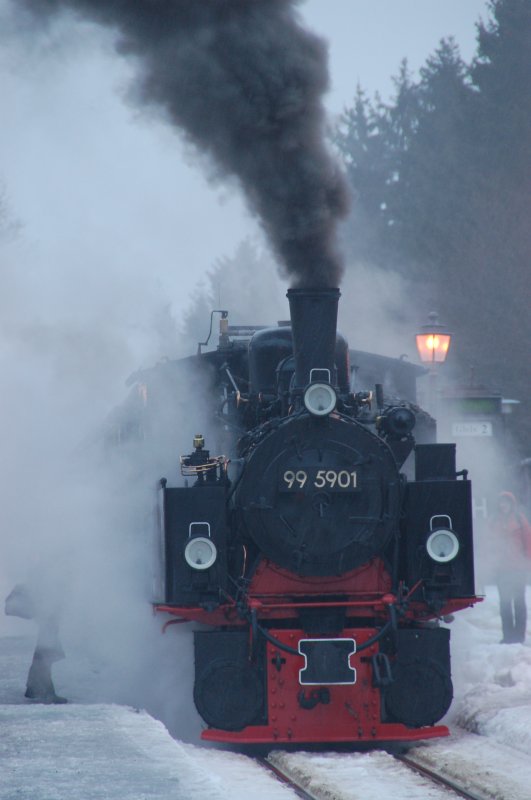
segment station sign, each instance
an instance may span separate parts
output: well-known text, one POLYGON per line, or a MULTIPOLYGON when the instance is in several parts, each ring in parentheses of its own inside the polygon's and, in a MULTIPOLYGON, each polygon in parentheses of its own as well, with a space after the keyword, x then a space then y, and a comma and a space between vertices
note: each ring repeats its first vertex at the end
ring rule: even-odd
POLYGON ((492 422, 488 421, 467 421, 465 422, 453 422, 451 428, 452 437, 492 437, 493 433, 493 429, 492 422))

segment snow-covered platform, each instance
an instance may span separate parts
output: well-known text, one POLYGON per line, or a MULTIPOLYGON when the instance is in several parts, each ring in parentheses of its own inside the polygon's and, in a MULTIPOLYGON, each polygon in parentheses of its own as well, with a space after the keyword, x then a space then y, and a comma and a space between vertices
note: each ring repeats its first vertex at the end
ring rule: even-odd
POLYGON ((161 724, 146 714, 118 706, 92 705, 53 706, 12 704, 0 706, 0 764, 0 797, 5 798, 25 798, 35 800, 70 800, 74 798, 117 798, 169 800, 186 796, 181 789, 187 778, 186 760, 179 748, 161 724))
POLYGON ((246 800, 250 797, 272 800, 295 800, 295 794, 277 781, 252 760, 240 755, 178 742, 171 738, 164 726, 146 713, 122 706, 77 704, 56 706, 11 704, 0 706, 0 797, 4 800, 129 800, 246 800))

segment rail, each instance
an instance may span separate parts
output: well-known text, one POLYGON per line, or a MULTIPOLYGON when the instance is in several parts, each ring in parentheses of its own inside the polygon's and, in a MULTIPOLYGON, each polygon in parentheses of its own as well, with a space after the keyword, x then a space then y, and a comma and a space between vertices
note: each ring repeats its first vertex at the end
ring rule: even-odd
POLYGON ((302 800, 323 800, 322 796, 311 793, 278 767, 266 759, 260 757, 256 759, 258 763, 272 774, 281 782, 293 790, 294 793, 302 800))
POLYGON ((451 790, 459 797, 464 798, 464 800, 491 800, 491 796, 485 794, 481 795, 476 792, 469 790, 455 780, 441 774, 417 762, 414 758, 409 755, 398 755, 394 757, 413 771, 423 776, 428 778, 437 784, 451 790))

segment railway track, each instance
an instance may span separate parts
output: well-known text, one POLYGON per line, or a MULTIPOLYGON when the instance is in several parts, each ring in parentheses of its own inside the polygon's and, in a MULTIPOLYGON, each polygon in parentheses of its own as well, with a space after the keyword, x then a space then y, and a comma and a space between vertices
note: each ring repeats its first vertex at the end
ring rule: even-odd
POLYGON ((258 758, 257 761, 266 769, 271 773, 279 780, 291 788, 295 794, 303 800, 322 800, 322 796, 312 793, 305 789, 286 772, 265 758, 258 758))
POLYGON ((467 789, 457 781, 434 771, 417 761, 412 757, 408 755, 398 755, 394 757, 402 763, 415 772, 430 779, 438 785, 450 789, 457 797, 464 798, 464 800, 491 800, 491 795, 481 794, 467 789))
MULTIPOLYGON (((258 762, 284 784, 290 787, 296 796, 306 800, 328 800, 332 797, 338 800, 359 800, 363 795, 363 788, 360 784, 354 789, 346 784, 344 790, 335 788, 332 791, 318 787, 311 790, 305 787, 310 783, 310 774, 306 779, 298 772, 296 778, 288 768, 278 762, 274 763, 266 758, 259 758, 258 762)), ((444 791, 444 796, 451 800, 455 798, 462 798, 466 800, 493 800, 493 796, 487 789, 485 793, 479 793, 475 790, 469 790, 455 778, 448 777, 418 762, 411 755, 395 755, 395 760, 404 766, 408 772, 413 772, 423 777, 444 791)), ((396 798, 401 798, 400 785, 397 783, 395 793, 396 798)))

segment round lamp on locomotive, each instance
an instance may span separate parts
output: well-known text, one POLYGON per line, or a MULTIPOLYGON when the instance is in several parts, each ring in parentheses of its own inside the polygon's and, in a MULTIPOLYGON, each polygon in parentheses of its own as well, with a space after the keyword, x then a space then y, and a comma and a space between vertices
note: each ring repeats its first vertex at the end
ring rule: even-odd
POLYGON ((333 411, 337 402, 337 396, 333 387, 325 383, 313 383, 308 386, 304 393, 304 404, 307 410, 312 414, 316 416, 325 416, 333 411))
POLYGON ((422 326, 422 332, 416 335, 416 343, 420 359, 425 363, 443 363, 446 359, 449 349, 451 341, 451 333, 447 331, 446 327, 439 322, 438 314, 435 312, 430 312, 428 316, 429 321, 428 324, 422 326))
MULTIPOLYGON (((184 549, 184 558, 189 567, 195 570, 207 570, 214 564, 217 558, 217 549, 211 538, 210 525, 208 522, 192 522, 189 526, 189 534, 188 541, 184 549), (207 535, 201 535, 204 531, 207 535)), ((194 437, 195 444, 197 437, 194 437)))
POLYGON ((455 533, 452 529, 452 522, 450 517, 446 515, 438 516, 432 517, 430 521, 430 532, 426 542, 426 549, 429 556, 434 562, 441 563, 446 563, 456 559, 460 549, 459 541, 455 533), (440 518, 444 518, 448 524, 444 526, 437 526, 435 521, 440 518))

